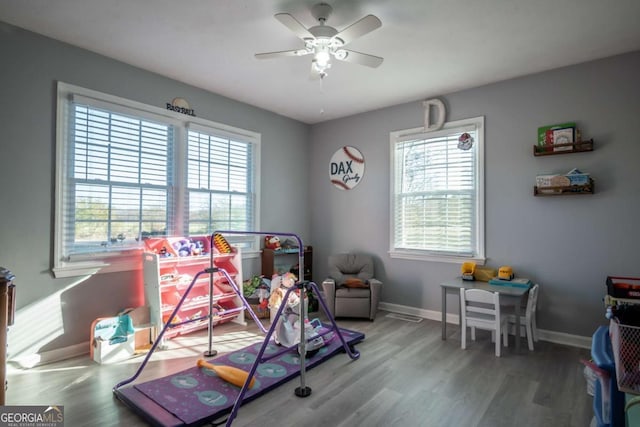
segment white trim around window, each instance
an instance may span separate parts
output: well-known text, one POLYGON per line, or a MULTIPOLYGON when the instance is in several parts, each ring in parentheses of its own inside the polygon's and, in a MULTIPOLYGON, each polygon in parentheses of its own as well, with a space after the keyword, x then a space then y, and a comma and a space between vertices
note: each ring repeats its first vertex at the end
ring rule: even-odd
MULTIPOLYGON (((54 240, 52 270, 56 278, 129 270, 140 268, 140 254, 143 249, 142 238, 146 229, 151 228, 166 235, 189 235, 189 208, 187 182, 188 171, 186 154, 189 129, 198 128, 217 138, 226 139, 236 147, 245 145, 248 154, 243 157, 249 163, 233 170, 248 174, 238 181, 247 185, 242 192, 238 191, 237 182, 215 188, 217 192, 242 193, 244 198, 251 201, 243 204, 250 210, 246 217, 252 223, 245 229, 259 229, 260 134, 103 93, 65 83, 59 81, 57 91, 56 166, 54 240), (117 132, 96 142, 82 142, 79 147, 77 132, 87 123, 97 126, 118 127, 117 132), (83 217, 79 212, 86 205, 79 205, 77 194, 81 191, 96 200, 90 203, 107 205, 111 214, 97 217, 95 208, 83 217), (79 232, 90 233, 92 227, 109 229, 99 241, 93 238, 78 239, 79 232), (128 222, 137 230, 138 236, 118 234, 118 227, 124 227, 128 222), (139 147, 129 141, 129 125, 139 141, 139 147), (139 216, 128 217, 139 204, 139 216), (82 220, 87 224, 84 228, 77 226, 82 220), (80 158, 74 150, 83 151, 80 158), (80 115, 83 122, 79 125, 77 121, 80 115), (83 170, 78 175, 79 163, 83 170), (126 208, 133 202, 134 209, 126 208)), ((259 240, 255 238, 238 241, 244 247, 243 254, 256 254, 259 250, 259 240)), ((80 135, 88 141, 93 137, 80 135)))
POLYGON ((482 266, 485 262, 484 145, 484 116, 445 123, 441 129, 431 132, 425 132, 423 127, 390 132, 391 181, 390 186, 390 257, 402 259, 456 263, 474 261, 482 266), (458 148, 458 137, 465 132, 471 134, 474 139, 472 148, 468 150, 458 148))

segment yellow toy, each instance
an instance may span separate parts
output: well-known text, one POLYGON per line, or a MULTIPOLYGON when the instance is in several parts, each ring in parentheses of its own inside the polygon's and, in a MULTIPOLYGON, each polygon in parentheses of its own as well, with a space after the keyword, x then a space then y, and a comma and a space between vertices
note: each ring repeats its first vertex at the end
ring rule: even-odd
POLYGON ((462 279, 465 280, 471 280, 469 281, 475 280, 474 276, 476 267, 476 263, 474 262, 464 262, 461 268, 462 279))
POLYGON ((512 267, 508 266, 501 266, 499 269, 498 274, 498 278, 501 280, 506 280, 511 281, 514 277, 514 275, 512 267))
POLYGON ((217 249, 219 253, 231 253, 232 251, 231 247, 227 241, 222 234, 216 233, 215 233, 213 237, 213 244, 215 248, 216 249, 217 249))
MULTIPOLYGON (((198 359, 197 364, 198 367, 212 370, 222 379, 230 383, 242 388, 249 375, 249 373, 241 369, 230 366, 220 365, 214 365, 202 359, 198 359)), ((255 385, 255 377, 252 377, 248 387, 251 388, 255 385)))

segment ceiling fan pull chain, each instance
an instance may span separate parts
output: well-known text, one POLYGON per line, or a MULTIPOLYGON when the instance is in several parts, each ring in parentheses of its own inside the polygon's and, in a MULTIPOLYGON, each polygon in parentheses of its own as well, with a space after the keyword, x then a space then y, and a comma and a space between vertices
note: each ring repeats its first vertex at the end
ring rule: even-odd
POLYGON ((319 78, 320 90, 320 115, 323 115, 324 113, 324 96, 323 77, 325 76, 321 76, 320 80, 319 78))

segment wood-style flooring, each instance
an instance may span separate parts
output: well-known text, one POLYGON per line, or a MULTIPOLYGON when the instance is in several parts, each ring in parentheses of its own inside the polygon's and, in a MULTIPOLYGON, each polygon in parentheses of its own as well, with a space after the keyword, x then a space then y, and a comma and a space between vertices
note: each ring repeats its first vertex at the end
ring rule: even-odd
MULTIPOLYGON (((515 352, 513 336, 500 358, 495 357, 489 332, 478 331, 477 342, 469 342, 466 350, 461 350, 459 328, 448 324, 448 341, 441 341, 441 323, 429 320, 416 323, 386 317, 387 312, 379 311, 375 321, 338 319, 339 326, 364 332, 367 338, 356 346, 362 356, 353 362, 346 354, 339 354, 306 373, 306 383, 313 391, 308 398, 297 398, 293 391, 301 384, 297 377, 240 408, 233 426, 324 426, 374 426, 525 427, 529 426, 588 427, 592 418, 592 398, 588 395, 580 359, 591 357, 588 350, 539 341, 530 353, 523 338, 520 352, 515 352)), ((9 366, 6 405, 63 405, 66 427, 97 426, 145 426, 145 422, 112 395, 113 386, 133 374, 141 362, 141 357, 110 365, 97 365, 87 356, 24 370, 9 366)), ((136 383, 170 374, 191 367, 207 347, 206 331, 169 340, 169 349, 156 352, 136 383)), ((215 327, 214 348, 221 352, 232 351, 263 340, 257 326, 251 322, 246 327, 231 323, 215 327)))

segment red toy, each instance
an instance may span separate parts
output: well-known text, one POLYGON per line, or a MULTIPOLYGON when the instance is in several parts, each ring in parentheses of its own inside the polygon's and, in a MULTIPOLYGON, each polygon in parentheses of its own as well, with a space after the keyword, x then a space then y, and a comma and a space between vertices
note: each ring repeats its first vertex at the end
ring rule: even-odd
POLYGON ((278 236, 266 236, 265 239, 265 248, 276 250, 280 249, 281 245, 280 240, 278 236))

